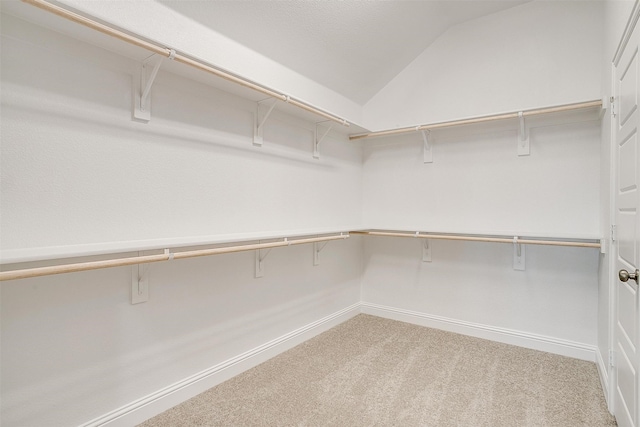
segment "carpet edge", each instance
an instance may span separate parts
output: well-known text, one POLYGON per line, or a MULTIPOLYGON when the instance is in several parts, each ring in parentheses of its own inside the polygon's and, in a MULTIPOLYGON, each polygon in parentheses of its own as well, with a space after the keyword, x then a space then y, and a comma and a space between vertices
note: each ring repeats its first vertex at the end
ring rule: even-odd
POLYGON ((609 392, 610 394, 609 379, 610 381, 608 366, 605 362, 602 354, 600 348, 596 348, 596 363, 598 370, 599 377, 608 411, 613 415, 611 401, 609 392))
POLYGON ((546 352, 596 363, 596 356, 597 346, 546 336, 469 322, 413 311, 370 303, 362 302, 361 307, 362 313, 446 331, 517 346, 546 352))
POLYGON ((358 302, 277 338, 175 383, 85 423, 79 427, 97 427, 102 426, 115 427, 136 425, 233 377, 338 325, 352 318, 361 313, 361 303, 358 302))

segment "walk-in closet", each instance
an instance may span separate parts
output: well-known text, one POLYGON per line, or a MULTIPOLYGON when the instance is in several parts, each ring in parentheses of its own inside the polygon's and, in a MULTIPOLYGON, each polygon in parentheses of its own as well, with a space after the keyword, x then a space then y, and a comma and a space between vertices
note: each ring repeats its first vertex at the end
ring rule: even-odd
POLYGON ((0 365, 0 422, 3 426, 352 425, 462 426, 640 426, 640 236, 638 66, 640 2, 631 0, 371 1, 3 0, 0 5, 0 365))

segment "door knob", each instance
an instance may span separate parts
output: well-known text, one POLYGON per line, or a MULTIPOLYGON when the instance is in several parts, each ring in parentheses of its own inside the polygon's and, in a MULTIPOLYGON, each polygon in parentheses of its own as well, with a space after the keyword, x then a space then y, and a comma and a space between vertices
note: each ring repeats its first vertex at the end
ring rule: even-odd
POLYGON ((623 269, 619 271, 619 277, 620 281, 625 282, 626 282, 630 279, 634 280, 638 285, 639 275, 639 271, 637 268, 634 273, 630 273, 626 270, 623 269))

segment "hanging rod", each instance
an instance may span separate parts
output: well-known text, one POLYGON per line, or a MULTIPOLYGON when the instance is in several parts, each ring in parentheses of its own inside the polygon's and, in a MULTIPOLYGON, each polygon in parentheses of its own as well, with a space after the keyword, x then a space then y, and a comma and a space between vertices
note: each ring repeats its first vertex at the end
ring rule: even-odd
POLYGON ((24 2, 102 33, 166 57, 171 57, 174 61, 182 63, 217 76, 237 84, 283 101, 307 111, 338 123, 344 126, 351 125, 347 120, 321 110, 289 96, 220 69, 210 64, 197 60, 176 52, 172 49, 150 42, 137 36, 106 25, 43 0, 21 0, 24 2))
POLYGON ((602 100, 594 100, 585 102, 555 106, 493 115, 481 116, 465 119, 426 124, 396 129, 377 131, 350 135, 348 139, 352 140, 409 133, 419 131, 431 130, 448 127, 481 123, 500 120, 513 119, 518 119, 521 112, 523 117, 583 109, 598 107, 602 107, 602 100))
POLYGON ((289 240, 285 238, 283 241, 206 249, 177 252, 170 252, 167 250, 162 254, 122 258, 78 263, 7 271, 0 272, 0 281, 30 278, 35 277, 107 268, 166 261, 172 260, 231 253, 246 251, 298 245, 319 242, 325 242, 335 240, 341 240, 349 238, 349 234, 341 234, 340 235, 300 239, 289 240))
POLYGON ((406 233, 379 231, 352 231, 351 234, 359 234, 377 236, 400 237, 422 238, 426 239, 443 240, 472 241, 482 242, 511 243, 538 245, 564 246, 592 248, 601 248, 601 243, 596 243, 579 241, 559 240, 548 240, 522 239, 518 238, 515 241, 513 237, 482 237, 475 235, 450 235, 423 233, 417 232, 412 234, 406 233))

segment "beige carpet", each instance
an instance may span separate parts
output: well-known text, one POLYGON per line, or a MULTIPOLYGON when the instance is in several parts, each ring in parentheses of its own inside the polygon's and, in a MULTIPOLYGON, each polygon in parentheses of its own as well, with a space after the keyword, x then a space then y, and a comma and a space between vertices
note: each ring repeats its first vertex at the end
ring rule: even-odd
POLYGON ((615 421, 607 411, 595 364, 554 355, 366 315, 360 315, 292 349, 145 422, 142 426, 454 426, 546 426, 615 426, 615 421))

